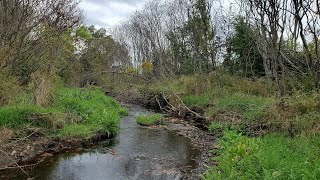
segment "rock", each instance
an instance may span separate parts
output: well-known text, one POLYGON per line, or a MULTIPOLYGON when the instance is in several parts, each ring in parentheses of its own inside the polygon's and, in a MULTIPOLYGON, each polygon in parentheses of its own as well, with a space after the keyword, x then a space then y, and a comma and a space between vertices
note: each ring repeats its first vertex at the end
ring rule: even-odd
POLYGON ((40 156, 42 157, 46 157, 44 158, 51 157, 54 155, 50 153, 45 153, 40 156))
POLYGON ((11 156, 13 156, 17 154, 17 151, 14 150, 11 154, 11 156))
POLYGON ((25 155, 24 151, 23 153, 22 151, 19 155, 19 157, 24 157, 25 155))
POLYGON ((111 153, 111 155, 116 155, 116 154, 115 150, 112 150, 111 153))

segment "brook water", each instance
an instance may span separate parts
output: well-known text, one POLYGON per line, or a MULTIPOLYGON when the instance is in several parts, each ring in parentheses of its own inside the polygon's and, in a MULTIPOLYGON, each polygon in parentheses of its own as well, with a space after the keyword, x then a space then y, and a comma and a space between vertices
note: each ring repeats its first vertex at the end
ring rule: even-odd
MULTIPOLYGON (((188 139, 168 130, 162 130, 143 128, 136 124, 135 119, 137 116, 150 114, 149 111, 138 106, 129 106, 130 115, 122 120, 120 133, 113 143, 109 143, 100 146, 93 150, 87 150, 82 153, 73 153, 61 154, 42 163, 37 167, 28 173, 36 179, 63 180, 100 180, 98 179, 115 180, 156 179, 167 180, 180 179, 182 175, 181 171, 187 171, 197 167, 195 159, 201 153, 196 149, 194 149, 188 139)), ((23 174, 19 175, 20 172, 16 172, 14 179, 26 179, 23 174)))

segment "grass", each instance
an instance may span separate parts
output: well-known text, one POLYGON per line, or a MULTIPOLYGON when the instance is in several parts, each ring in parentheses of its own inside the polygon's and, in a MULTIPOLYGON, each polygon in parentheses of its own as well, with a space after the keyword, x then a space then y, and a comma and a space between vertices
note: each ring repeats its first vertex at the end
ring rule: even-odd
POLYGON ((148 126, 160 124, 164 117, 162 114, 153 114, 155 115, 143 116, 138 116, 136 120, 137 123, 144 126, 148 126))
POLYGON ((208 180, 219 179, 320 179, 320 136, 306 137, 300 137, 290 138, 283 135, 276 134, 268 135, 264 137, 256 138, 250 138, 242 135, 234 131, 226 131, 219 143, 220 149, 213 154, 218 156, 214 159, 218 162, 218 166, 213 167, 206 172, 203 178, 208 180))
POLYGON ((184 96, 183 95, 182 100, 187 106, 191 107, 196 106, 201 106, 206 105, 211 103, 212 101, 208 95, 204 95, 198 96, 188 95, 190 96, 184 96))
POLYGON ((111 136, 117 134, 119 130, 120 118, 128 113, 126 109, 122 108, 115 100, 110 97, 105 96, 103 92, 98 89, 87 89, 65 88, 61 88, 55 92, 55 93, 51 107, 41 107, 33 105, 20 104, 8 106, 0 108, 0 126, 10 128, 40 127, 48 129, 54 136, 65 137, 70 137, 85 138, 90 137, 98 133, 103 133, 111 136))

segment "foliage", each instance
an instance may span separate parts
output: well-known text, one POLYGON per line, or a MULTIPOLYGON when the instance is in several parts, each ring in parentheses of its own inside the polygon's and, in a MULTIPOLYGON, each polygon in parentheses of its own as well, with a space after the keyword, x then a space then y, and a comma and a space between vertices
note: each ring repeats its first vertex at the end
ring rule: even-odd
POLYGON ((87 27, 83 26, 81 26, 81 27, 77 29, 76 34, 76 36, 88 41, 88 40, 92 39, 92 36, 87 27))
POLYGON ((227 40, 228 47, 227 50, 228 51, 224 62, 223 63, 224 67, 226 68, 233 74, 249 77, 262 76, 265 74, 263 64, 263 60, 261 56, 255 43, 256 42, 253 36, 253 31, 249 24, 245 21, 243 17, 240 17, 235 20, 234 26, 235 32, 233 36, 227 40))
POLYGON ((79 70, 72 74, 78 74, 81 78, 78 84, 82 87, 89 85, 105 85, 107 77, 111 77, 108 71, 114 71, 118 72, 123 70, 130 65, 129 56, 129 52, 120 43, 115 41, 112 37, 106 34, 106 29, 102 28, 97 30, 93 26, 88 28, 92 38, 85 43, 86 48, 81 52, 81 55, 78 60, 79 70))
POLYGON ((259 138, 250 138, 233 131, 226 131, 222 139, 219 141, 220 149, 213 153, 218 153, 219 156, 214 159, 218 162, 218 166, 213 167, 204 175, 204 179, 284 179, 319 179, 320 175, 319 166, 319 151, 318 151, 320 144, 318 143, 320 139, 319 136, 309 137, 303 137, 289 138, 282 135, 270 135, 259 138))
POLYGON ((200 106, 210 104, 212 102, 208 96, 209 95, 195 96, 189 95, 191 96, 183 96, 183 98, 182 99, 184 103, 188 106, 200 106))
POLYGON ((61 130, 60 134, 63 136, 78 136, 77 126, 82 129, 85 129, 86 133, 92 135, 98 133, 102 133, 110 135, 114 135, 118 133, 121 115, 126 115, 127 111, 121 107, 116 101, 109 97, 105 96, 103 92, 99 90, 93 90, 89 91, 84 89, 64 89, 56 94, 56 99, 54 105, 58 107, 62 107, 65 111, 70 112, 77 115, 81 117, 81 124, 70 124, 71 127, 67 126, 61 130))
POLYGON ((164 117, 162 114, 153 114, 155 115, 143 116, 138 116, 136 120, 138 124, 145 126, 148 126, 160 124, 164 117))
POLYGON ((19 84, 17 80, 14 76, 12 76, 7 73, 0 73, 0 106, 7 105, 14 101, 15 98, 17 94, 21 91, 19 87, 19 84))

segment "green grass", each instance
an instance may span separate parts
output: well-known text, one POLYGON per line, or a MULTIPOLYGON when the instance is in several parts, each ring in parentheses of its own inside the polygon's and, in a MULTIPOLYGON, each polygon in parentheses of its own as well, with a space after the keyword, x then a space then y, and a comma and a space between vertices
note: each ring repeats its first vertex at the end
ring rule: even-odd
POLYGON ((187 106, 191 107, 196 106, 200 106, 210 104, 212 101, 208 95, 204 95, 198 96, 188 95, 190 96, 184 96, 183 95, 182 100, 187 106))
POLYGON ((232 112, 237 113, 243 116, 244 119, 250 121, 254 121, 258 120, 262 117, 264 112, 267 107, 271 105, 273 101, 272 98, 268 98, 259 96, 249 95, 237 93, 238 94, 231 94, 227 96, 225 96, 219 99, 217 103, 216 112, 221 112, 219 113, 228 112, 232 112))
POLYGON ((54 105, 58 107, 62 107, 66 111, 80 116, 82 120, 81 124, 72 124, 65 127, 61 130, 60 135, 70 137, 74 137, 89 136, 93 135, 97 133, 106 133, 110 135, 114 135, 118 133, 119 129, 120 119, 122 115, 127 115, 127 110, 123 109, 117 102, 110 97, 105 96, 103 92, 99 90, 70 89, 63 89, 62 91, 58 91, 55 98, 54 105), (78 131, 81 130, 81 132, 78 131))
POLYGON ((17 105, 15 106, 8 106, 0 108, 0 126, 10 128, 18 128, 24 126, 46 126, 46 123, 42 121, 38 121, 31 116, 37 116, 37 114, 50 113, 54 114, 54 109, 43 108, 38 106, 32 105, 17 105))
POLYGON ((41 107, 33 105, 21 105, 9 106, 0 108, 0 126, 10 128, 34 127, 51 128, 47 131, 54 131, 54 136, 67 137, 74 137, 83 138, 92 136, 98 133, 104 133, 110 135, 114 135, 118 133, 121 116, 128 114, 127 110, 121 107, 115 100, 110 97, 105 96, 103 92, 98 89, 86 89, 66 88, 62 88, 55 92, 52 105, 49 107, 41 107))
POLYGON ((164 117, 162 114, 153 114, 155 115, 143 116, 138 116, 136 120, 137 123, 144 126, 148 126, 160 124, 164 117))
POLYGON ((268 135, 264 137, 256 138, 250 138, 242 135, 234 131, 226 131, 219 143, 220 149, 213 154, 218 156, 214 159, 218 162, 218 166, 213 167, 204 175, 204 179, 212 180, 215 179, 320 179, 320 136, 290 138, 283 135, 268 135))

